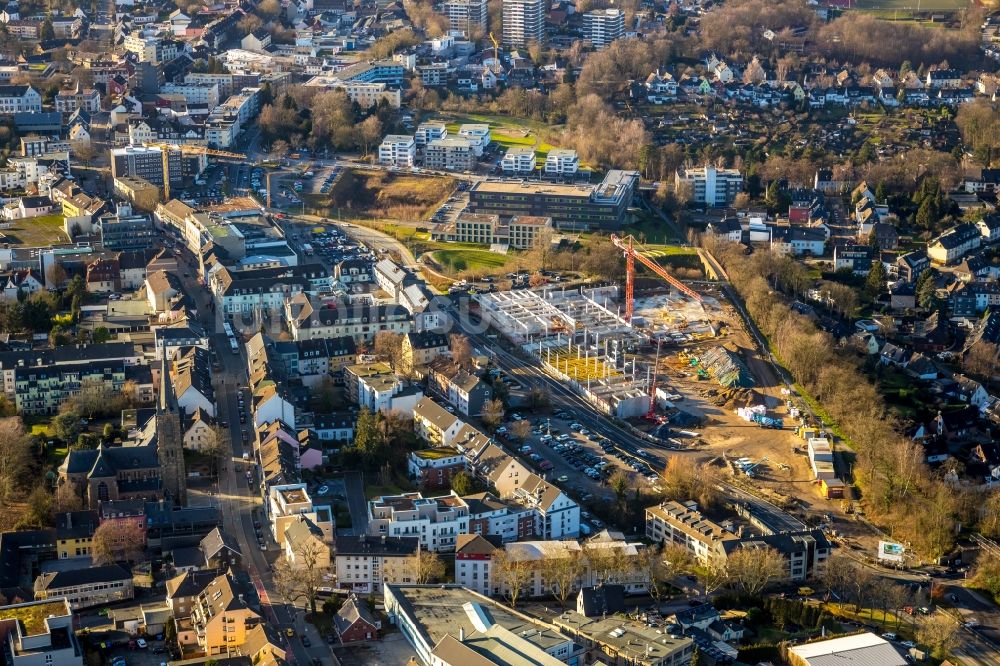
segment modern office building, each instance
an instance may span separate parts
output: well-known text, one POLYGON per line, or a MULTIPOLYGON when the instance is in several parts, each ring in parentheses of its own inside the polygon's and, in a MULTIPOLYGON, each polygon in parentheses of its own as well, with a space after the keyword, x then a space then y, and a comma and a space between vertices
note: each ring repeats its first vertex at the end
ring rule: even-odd
POLYGON ((154 185, 161 187, 165 184, 165 177, 169 179, 171 185, 178 184, 182 181, 183 166, 180 152, 169 151, 165 162, 162 148, 150 146, 128 146, 111 150, 111 161, 112 177, 117 178, 125 176, 137 176, 144 179, 154 185))
POLYGON ((692 169, 680 169, 675 172, 675 189, 679 191, 685 187, 690 188, 690 201, 714 207, 730 205, 743 187, 743 178, 737 169, 721 169, 707 165, 703 167, 692 169))
POLYGON ((546 3, 542 0, 503 0, 502 13, 503 35, 504 46, 516 48, 524 47, 532 43, 545 43, 545 17, 546 3))
POLYGON ((524 217, 550 217, 557 228, 574 230, 587 229, 619 229, 627 223, 627 213, 638 185, 639 175, 634 171, 610 170, 601 183, 594 185, 577 185, 513 181, 480 181, 470 188, 469 202, 465 212, 479 214, 524 217))
POLYGON ((590 41, 595 48, 599 49, 603 48, 615 40, 620 39, 624 34, 625 21, 624 14, 620 9, 599 9, 583 13, 583 37, 590 41))

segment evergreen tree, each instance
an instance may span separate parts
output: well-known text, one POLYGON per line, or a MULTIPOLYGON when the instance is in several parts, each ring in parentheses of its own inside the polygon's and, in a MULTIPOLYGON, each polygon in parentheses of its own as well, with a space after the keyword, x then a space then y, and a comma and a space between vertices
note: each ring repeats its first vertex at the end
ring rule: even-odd
POLYGON ((866 284, 866 291, 870 298, 875 299, 884 291, 886 282, 886 273, 885 268, 880 258, 876 254, 867 277, 866 284))
POLYGON ((47 15, 41 27, 39 35, 40 41, 44 42, 54 40, 55 36, 53 24, 50 16, 47 15))

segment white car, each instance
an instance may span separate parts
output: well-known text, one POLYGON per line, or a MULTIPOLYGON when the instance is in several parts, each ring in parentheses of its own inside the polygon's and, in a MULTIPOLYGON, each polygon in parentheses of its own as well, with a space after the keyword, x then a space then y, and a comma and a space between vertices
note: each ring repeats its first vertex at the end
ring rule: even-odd
POLYGON ((147 644, 146 640, 142 638, 138 638, 136 641, 136 644, 138 648, 143 649, 147 648, 147 644))

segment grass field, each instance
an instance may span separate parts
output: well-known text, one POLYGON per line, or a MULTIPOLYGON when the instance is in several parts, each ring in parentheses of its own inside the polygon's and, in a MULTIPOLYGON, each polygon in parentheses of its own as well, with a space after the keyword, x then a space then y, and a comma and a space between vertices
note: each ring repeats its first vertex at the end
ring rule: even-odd
POLYGON ((491 139, 505 150, 514 147, 533 147, 537 155, 539 162, 543 161, 551 150, 557 147, 543 140, 542 136, 554 128, 536 121, 504 116, 468 114, 461 116, 443 116, 439 119, 446 121, 449 134, 457 134, 461 124, 468 123, 488 123, 491 127, 491 139))
POLYGON ((512 261, 512 257, 479 249, 444 249, 433 252, 433 258, 446 272, 457 273, 465 271, 491 271, 502 268, 512 261))
POLYGON ((896 12, 896 18, 903 20, 905 15, 909 17, 918 12, 955 12, 971 6, 968 0, 919 0, 919 4, 916 0, 856 0, 850 4, 852 8, 868 11, 873 11, 884 14, 883 18, 893 18, 893 13, 896 12))
POLYGON ((70 241, 63 229, 64 217, 60 214, 56 214, 14 221, 7 227, 0 229, 0 240, 13 244, 29 246, 44 246, 56 243, 62 243, 70 241))

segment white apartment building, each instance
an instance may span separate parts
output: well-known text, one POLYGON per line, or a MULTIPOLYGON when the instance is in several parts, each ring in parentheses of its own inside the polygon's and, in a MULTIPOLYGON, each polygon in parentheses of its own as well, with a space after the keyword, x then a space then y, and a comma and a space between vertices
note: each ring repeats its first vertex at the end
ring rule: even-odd
POLYGON ((405 135, 387 135, 379 146, 378 153, 379 163, 389 165, 409 168, 415 166, 416 152, 416 143, 414 137, 405 135))
POLYGON ((0 607, 0 618, 11 623, 4 644, 12 666, 84 666, 84 651, 77 639, 74 628, 73 615, 67 600, 60 598, 51 600, 34 601, 0 607))
POLYGON ((532 148, 524 147, 513 147, 508 150, 503 159, 501 165, 503 172, 510 175, 523 174, 530 174, 534 173, 536 166, 536 159, 535 152, 532 148))
POLYGON ((404 537, 415 537, 419 539, 420 547, 432 552, 454 551, 458 535, 469 533, 469 506, 463 499, 453 492, 448 495, 426 499, 419 493, 409 493, 393 496, 381 496, 368 502, 368 534, 375 536, 404 537))
POLYGON ((166 94, 176 94, 183 95, 189 104, 205 104, 210 111, 219 105, 221 97, 218 84, 188 84, 166 83, 161 86, 160 92, 166 94))
POLYGON ((544 168, 545 174, 551 176, 573 176, 579 171, 579 159, 575 150, 569 149, 552 149, 546 157, 544 168))
POLYGON ((283 549, 285 545, 285 530, 301 517, 305 517, 322 530, 326 541, 332 541, 333 535, 333 528, 329 507, 319 507, 323 510, 318 512, 308 492, 305 483, 270 486, 265 507, 269 518, 273 538, 283 549))
POLYGON ((513 500, 536 511, 535 533, 541 538, 547 540, 554 540, 578 537, 580 532, 580 509, 578 504, 560 489, 532 473, 512 494, 513 500))
POLYGON ((42 97, 31 85, 0 85, 0 114, 9 114, 25 112, 42 113, 42 97))
POLYGON ((598 585, 605 582, 623 585, 628 594, 642 594, 648 589, 649 573, 639 568, 639 554, 645 546, 640 543, 611 540, 591 540, 582 544, 573 540, 563 541, 524 541, 505 543, 501 549, 493 546, 483 539, 466 535, 461 539, 455 560, 455 580, 457 584, 491 596, 506 594, 507 588, 504 582, 493 575, 492 558, 498 550, 503 550, 510 560, 527 563, 531 573, 523 591, 525 597, 540 597, 552 594, 543 575, 544 561, 564 557, 579 557, 583 566, 581 574, 576 583, 576 588, 598 585), (600 553, 605 550, 615 552, 615 557, 635 564, 630 570, 624 569, 611 575, 608 580, 603 579, 607 574, 591 566, 589 555, 600 553))
POLYGON ((418 125, 414 138, 417 146, 421 148, 425 147, 430 143, 436 140, 446 138, 448 134, 447 128, 444 123, 428 122, 423 122, 418 125))
POLYGON ((506 47, 522 48, 532 43, 545 43, 545 15, 546 3, 542 0, 503 0, 502 12, 503 42, 506 47))
POLYGON ((460 126, 458 134, 462 138, 468 140, 472 146, 474 152, 477 157, 481 157, 491 141, 491 137, 489 125, 485 124, 464 124, 460 126))
POLYGON ((487 28, 488 13, 486 0, 445 0, 442 8, 449 21, 449 27, 451 31, 458 31, 468 36, 474 31, 478 31, 484 34, 487 28))
POLYGON ((625 24, 624 14, 621 10, 608 8, 590 11, 585 13, 583 17, 583 32, 584 38, 590 41, 595 48, 600 49, 623 36, 625 24))
POLYGON ((453 171, 464 171, 473 169, 476 163, 473 145, 468 139, 457 137, 447 137, 429 142, 426 147, 424 157, 424 166, 429 169, 453 171))
POLYGON ((743 186, 743 177, 737 169, 721 169, 708 165, 700 168, 690 169, 679 169, 675 174, 675 189, 679 191, 685 187, 690 188, 691 202, 713 207, 730 205, 743 186))

